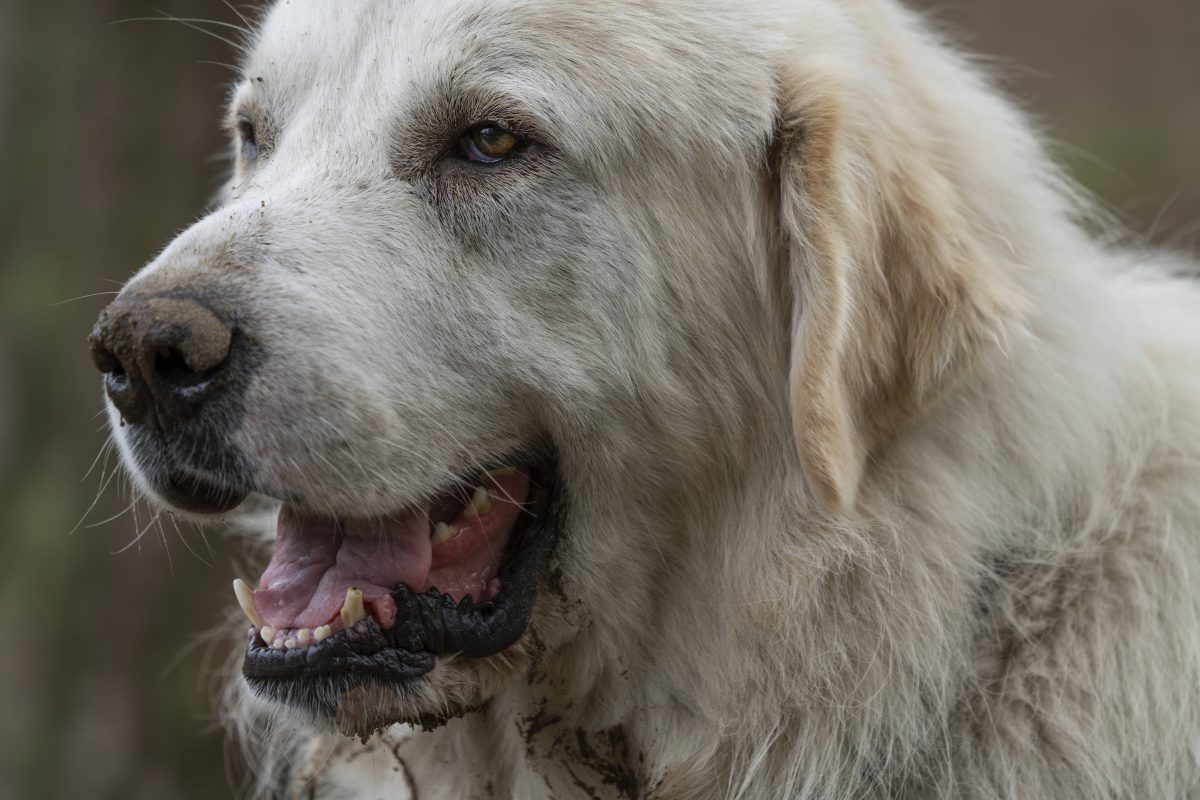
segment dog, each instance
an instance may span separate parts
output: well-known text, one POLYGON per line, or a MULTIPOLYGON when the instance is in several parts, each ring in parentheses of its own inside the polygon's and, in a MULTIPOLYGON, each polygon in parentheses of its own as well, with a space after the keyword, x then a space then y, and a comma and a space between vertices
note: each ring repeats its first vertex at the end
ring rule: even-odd
POLYGON ((215 208, 136 275, 100 317, 90 342, 122 460, 143 493, 175 514, 253 529, 246 542, 272 552, 260 580, 235 582, 247 642, 227 708, 261 794, 313 798, 1180 798, 1200 795, 1200 503, 1200 291, 1184 258, 1104 244, 1085 199, 1052 164, 1029 123, 968 61, 895 0, 358 0, 333 13, 319 0, 287 0, 268 7, 251 37, 227 116, 237 165, 215 208))

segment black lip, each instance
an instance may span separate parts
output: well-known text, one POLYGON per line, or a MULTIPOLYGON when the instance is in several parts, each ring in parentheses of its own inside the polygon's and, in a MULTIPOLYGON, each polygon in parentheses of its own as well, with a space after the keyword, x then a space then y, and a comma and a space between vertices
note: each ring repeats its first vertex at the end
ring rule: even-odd
POLYGON ((239 506, 249 496, 247 491, 226 488, 198 477, 184 474, 168 473, 163 484, 156 489, 163 499, 171 505, 184 511, 198 514, 213 515, 229 512, 239 506))
POLYGON ((419 678, 433 668, 436 655, 428 650, 409 650, 395 646, 393 638, 371 617, 352 628, 342 631, 327 640, 304 649, 285 651, 268 649, 255 630, 251 630, 243 670, 245 677, 257 688, 270 689, 269 682, 316 678, 323 675, 352 674, 367 678, 402 682, 419 678))
POLYGON ((285 702, 317 705, 316 711, 333 711, 326 706, 336 694, 369 682, 403 684, 418 681, 433 669, 438 655, 458 654, 467 658, 486 658, 513 646, 526 631, 539 585, 561 530, 558 524, 561 509, 556 474, 552 466, 538 466, 532 477, 536 492, 528 507, 531 514, 514 530, 499 572, 501 591, 487 603, 475 605, 469 596, 460 602, 433 589, 417 594, 401 583, 392 594, 397 606, 396 624, 386 632, 372 617, 309 648, 290 650, 271 650, 255 631, 251 631, 243 664, 244 677, 255 692, 285 702))

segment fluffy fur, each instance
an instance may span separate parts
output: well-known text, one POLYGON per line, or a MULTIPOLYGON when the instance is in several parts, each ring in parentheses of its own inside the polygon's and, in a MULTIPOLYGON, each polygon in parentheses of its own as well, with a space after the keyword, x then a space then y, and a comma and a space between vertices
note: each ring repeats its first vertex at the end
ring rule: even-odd
POLYGON ((413 694, 358 699, 383 724, 437 709, 468 712, 431 733, 398 725, 365 743, 318 731, 238 694, 230 705, 265 790, 300 797, 543 798, 1184 798, 1200 792, 1200 602, 1190 575, 1200 563, 1200 291, 1167 256, 1102 247, 1079 222, 1080 203, 1045 156, 1028 123, 964 60, 893 0, 679 0, 358 0, 334 18, 318 0, 289 0, 270 10, 248 56, 233 110, 254 117, 264 140, 257 164, 243 163, 220 208, 179 239, 139 280, 213 274, 242 295, 270 352, 251 388, 237 437, 267 488, 299 494, 329 513, 388 513, 466 465, 544 434, 557 446, 572 510, 527 638, 505 658, 475 665, 446 659, 413 694), (534 162, 481 177, 436 164, 438 147, 479 118, 526 126, 546 145, 534 162))

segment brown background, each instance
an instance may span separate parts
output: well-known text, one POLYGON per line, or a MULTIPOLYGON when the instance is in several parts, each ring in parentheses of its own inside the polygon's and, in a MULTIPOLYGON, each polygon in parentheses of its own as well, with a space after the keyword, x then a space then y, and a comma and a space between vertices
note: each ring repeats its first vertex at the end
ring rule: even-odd
MULTIPOLYGON (((132 515, 71 533, 100 488, 100 466, 84 477, 102 442, 98 380, 89 366, 84 340, 104 297, 72 298, 109 291, 199 214, 222 173, 217 122, 227 71, 199 61, 233 61, 227 45, 174 23, 109 23, 163 9, 175 15, 237 21, 219 0, 0 0, 0 635, 0 798, 215 798, 231 794, 219 735, 213 733, 205 631, 218 623, 236 567, 234 551, 210 533, 211 550, 196 532, 152 529, 136 545, 117 555, 137 534, 132 515)), ((1005 84, 1052 134, 1063 162, 1125 222, 1131 235, 1195 252, 1200 229, 1200 3, 1185 0, 977 0, 969 4, 937 6, 936 17, 1005 77, 1005 84)), ((100 523, 125 508, 115 479, 84 523, 100 523)))

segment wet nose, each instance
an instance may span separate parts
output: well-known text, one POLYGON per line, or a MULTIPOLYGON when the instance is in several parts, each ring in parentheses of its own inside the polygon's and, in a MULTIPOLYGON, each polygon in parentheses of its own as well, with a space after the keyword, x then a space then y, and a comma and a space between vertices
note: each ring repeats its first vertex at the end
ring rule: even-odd
POLYGON ((228 368, 232 343, 232 327, 196 298, 187 296, 150 296, 133 293, 119 298, 103 311, 89 339, 93 363, 105 376, 106 393, 126 422, 149 424, 161 432, 195 415, 203 403, 219 390, 221 374, 228 368))

